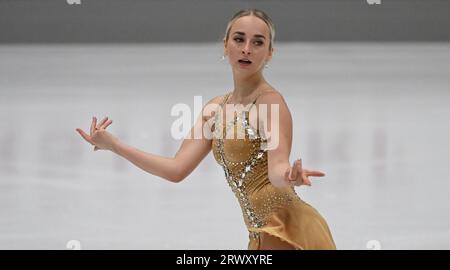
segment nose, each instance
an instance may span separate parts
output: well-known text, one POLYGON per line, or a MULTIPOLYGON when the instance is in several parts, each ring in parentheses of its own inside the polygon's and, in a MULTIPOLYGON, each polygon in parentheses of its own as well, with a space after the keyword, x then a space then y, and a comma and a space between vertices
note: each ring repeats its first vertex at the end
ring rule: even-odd
POLYGON ((243 46, 242 53, 248 55, 246 54, 250 55, 251 51, 250 49, 251 45, 250 47, 250 42, 249 43, 248 41, 244 47, 243 46))

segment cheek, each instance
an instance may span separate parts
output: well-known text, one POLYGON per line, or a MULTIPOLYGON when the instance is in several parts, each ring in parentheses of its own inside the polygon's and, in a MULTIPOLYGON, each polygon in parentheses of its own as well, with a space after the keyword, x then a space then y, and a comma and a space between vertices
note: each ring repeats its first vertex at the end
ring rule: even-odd
POLYGON ((256 62, 260 62, 264 61, 265 57, 266 54, 263 52, 259 52, 255 54, 254 55, 254 61, 256 62))
POLYGON ((234 52, 235 53, 239 52, 240 50, 238 46, 236 46, 238 45, 233 43, 230 47, 230 50, 234 52))
POLYGON ((241 56, 241 52, 238 48, 232 47, 230 47, 229 54, 231 59, 237 59, 241 56))

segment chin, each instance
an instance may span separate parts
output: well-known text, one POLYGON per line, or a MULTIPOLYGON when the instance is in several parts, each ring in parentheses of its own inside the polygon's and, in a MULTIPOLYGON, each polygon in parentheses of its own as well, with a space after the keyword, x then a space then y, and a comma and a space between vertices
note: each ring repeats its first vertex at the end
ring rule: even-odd
POLYGON ((236 72, 241 73, 253 73, 257 71, 258 70, 254 68, 256 67, 249 67, 245 68, 238 66, 234 66, 233 68, 236 72))

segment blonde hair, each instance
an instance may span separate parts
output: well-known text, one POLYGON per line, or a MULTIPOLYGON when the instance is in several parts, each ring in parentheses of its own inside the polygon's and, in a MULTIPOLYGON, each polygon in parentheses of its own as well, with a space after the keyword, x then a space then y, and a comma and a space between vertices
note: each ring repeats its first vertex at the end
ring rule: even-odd
POLYGON ((275 30, 274 25, 270 17, 264 12, 260 10, 256 9, 244 9, 246 10, 241 10, 236 13, 231 19, 228 23, 227 26, 225 36, 225 42, 229 41, 228 40, 232 24, 234 23, 234 21, 241 17, 248 16, 254 16, 259 18, 265 22, 269 29, 270 41, 269 46, 269 50, 271 50, 273 46, 275 35, 275 30))

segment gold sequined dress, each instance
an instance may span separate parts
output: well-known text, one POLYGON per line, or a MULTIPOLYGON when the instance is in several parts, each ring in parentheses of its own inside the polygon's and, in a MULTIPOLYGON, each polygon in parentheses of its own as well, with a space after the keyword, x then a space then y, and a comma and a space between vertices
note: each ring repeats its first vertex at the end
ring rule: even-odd
MULTIPOLYGON (((214 134, 212 142, 212 149, 215 160, 222 166, 227 181, 239 202, 245 223, 249 232, 249 238, 248 249, 262 249, 268 245, 264 241, 271 239, 287 244, 296 249, 336 249, 335 244, 330 231, 326 222, 319 212, 300 198, 293 187, 279 188, 272 185, 268 177, 268 154, 264 146, 267 140, 260 136, 259 131, 249 125, 248 111, 240 116, 235 115, 234 120, 222 125, 224 119, 217 111, 214 117, 214 134), (235 132, 244 131, 244 137, 236 137, 229 139, 226 135, 233 128, 235 132), (224 132, 221 138, 217 132, 224 132)), ((220 108, 222 110, 231 93, 228 93, 223 99, 220 108)))

